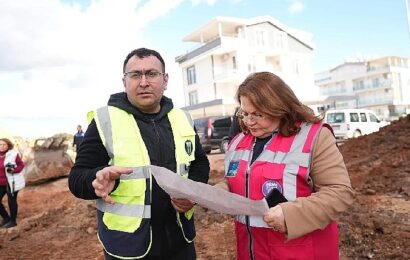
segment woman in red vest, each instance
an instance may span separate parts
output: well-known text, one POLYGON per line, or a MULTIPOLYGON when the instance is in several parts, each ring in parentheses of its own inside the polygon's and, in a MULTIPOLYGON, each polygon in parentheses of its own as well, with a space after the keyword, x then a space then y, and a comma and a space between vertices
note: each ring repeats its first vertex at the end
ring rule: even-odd
POLYGON ((337 218, 340 213, 346 210, 353 201, 353 192, 343 158, 338 148, 330 126, 322 123, 322 118, 316 117, 311 109, 301 103, 286 83, 274 74, 267 72, 253 73, 239 86, 236 97, 241 107, 237 114, 243 131, 231 141, 225 158, 226 188, 232 192, 254 200, 259 200, 267 197, 270 208, 263 217, 243 215, 235 216, 235 228, 237 239, 237 259, 254 259, 258 260, 273 259, 323 259, 330 260, 339 258, 337 218))

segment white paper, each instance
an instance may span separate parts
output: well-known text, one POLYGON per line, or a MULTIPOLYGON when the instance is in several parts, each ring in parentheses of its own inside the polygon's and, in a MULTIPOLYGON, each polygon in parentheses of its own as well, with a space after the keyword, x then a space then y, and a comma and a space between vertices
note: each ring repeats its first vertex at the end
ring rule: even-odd
POLYGON ((165 168, 151 165, 152 173, 160 187, 166 191, 171 197, 189 199, 199 204, 204 207, 215 211, 221 213, 233 215, 245 215, 262 216, 269 208, 265 199, 259 200, 251 200, 244 197, 204 183, 196 182, 181 176, 165 168))

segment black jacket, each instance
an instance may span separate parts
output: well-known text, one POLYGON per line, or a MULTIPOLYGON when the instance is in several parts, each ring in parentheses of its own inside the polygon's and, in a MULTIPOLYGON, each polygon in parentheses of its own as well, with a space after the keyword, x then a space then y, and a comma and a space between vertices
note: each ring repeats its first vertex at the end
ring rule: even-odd
MULTIPOLYGON (((151 164, 167 168, 176 173, 175 145, 171 127, 167 114, 173 107, 172 100, 164 96, 161 101, 161 109, 159 113, 153 114, 146 114, 141 112, 130 103, 127 98, 126 93, 123 92, 111 95, 108 105, 117 107, 134 115, 150 157, 151 164)), ((88 127, 81 145, 77 153, 75 164, 71 170, 68 181, 70 190, 75 196, 84 199, 97 199, 92 183, 98 170, 108 166, 109 157, 98 133, 95 121, 93 120, 88 127)), ((151 216, 151 224, 153 231, 153 241, 149 255, 153 256, 166 255, 187 245, 176 222, 176 212, 171 204, 169 195, 160 188, 153 177, 151 216)), ((189 178, 193 180, 205 183, 208 181, 209 173, 209 161, 200 144, 198 136, 196 134, 195 160, 191 164, 189 171, 189 178)))
POLYGON ((74 134, 73 141, 73 147, 75 144, 76 148, 77 151, 84 137, 84 135, 83 131, 80 132, 78 132, 74 134))

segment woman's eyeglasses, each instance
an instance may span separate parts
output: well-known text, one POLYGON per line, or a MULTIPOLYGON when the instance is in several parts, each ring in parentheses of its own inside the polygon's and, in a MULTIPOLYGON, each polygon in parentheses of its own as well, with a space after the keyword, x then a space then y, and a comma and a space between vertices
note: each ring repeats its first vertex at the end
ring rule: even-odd
POLYGON ((265 118, 266 117, 262 114, 253 112, 254 113, 248 113, 241 110, 238 110, 238 112, 236 114, 237 117, 242 120, 247 121, 254 121, 256 122, 260 120, 265 118))

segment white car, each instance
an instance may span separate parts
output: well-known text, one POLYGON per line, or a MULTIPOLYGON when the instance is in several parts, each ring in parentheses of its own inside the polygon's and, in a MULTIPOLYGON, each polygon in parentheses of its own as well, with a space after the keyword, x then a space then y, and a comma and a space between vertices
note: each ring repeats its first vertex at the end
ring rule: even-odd
POLYGON ((369 134, 378 131, 382 127, 388 124, 388 122, 382 121, 377 117, 373 111, 365 109, 344 109, 340 110, 328 110, 325 115, 325 122, 329 124, 333 129, 335 135, 337 139, 343 139, 354 138, 363 135, 369 134))

